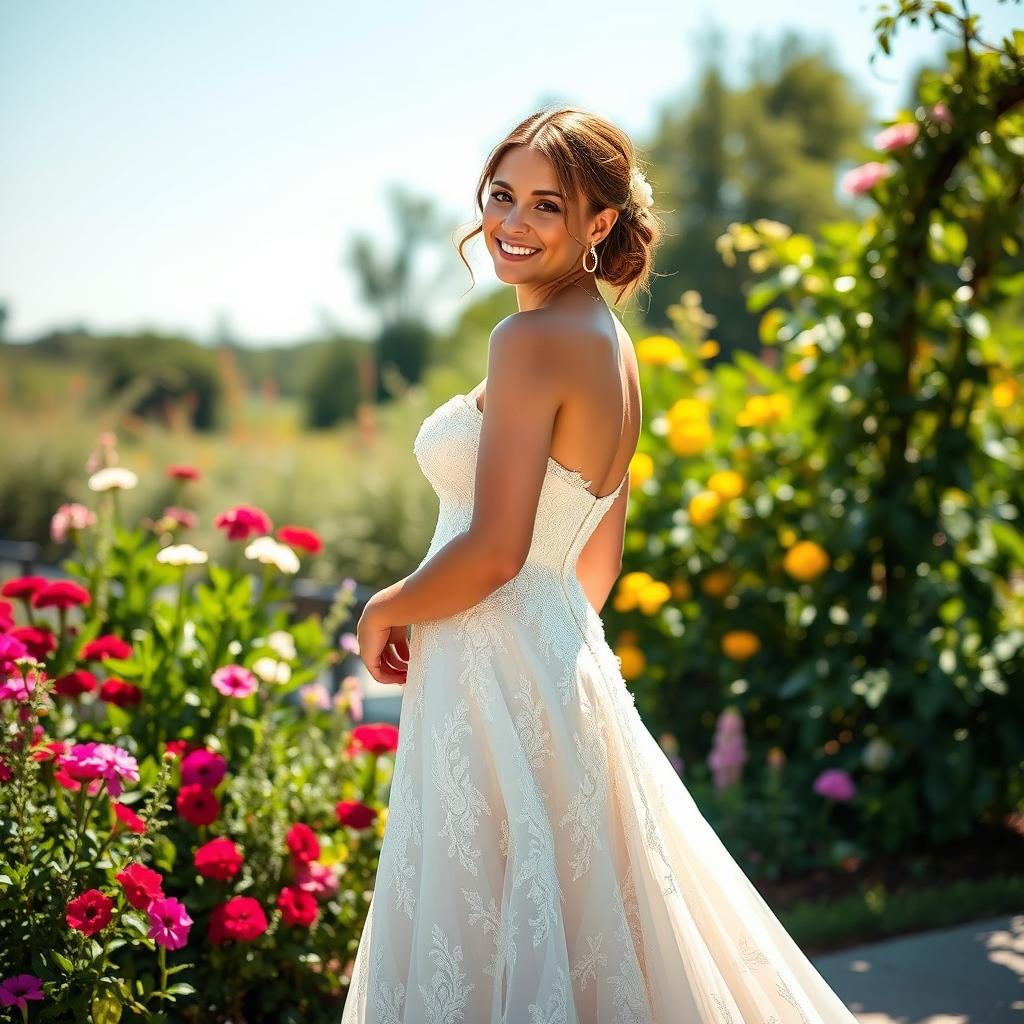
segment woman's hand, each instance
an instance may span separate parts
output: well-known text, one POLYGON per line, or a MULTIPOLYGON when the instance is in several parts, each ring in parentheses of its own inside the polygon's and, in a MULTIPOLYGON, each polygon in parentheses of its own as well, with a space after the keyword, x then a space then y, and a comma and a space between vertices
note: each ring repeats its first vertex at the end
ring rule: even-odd
POLYGON ((365 606, 356 628, 359 655, 373 678, 382 683, 406 683, 409 656, 408 629, 405 625, 391 626, 382 619, 371 598, 365 606))

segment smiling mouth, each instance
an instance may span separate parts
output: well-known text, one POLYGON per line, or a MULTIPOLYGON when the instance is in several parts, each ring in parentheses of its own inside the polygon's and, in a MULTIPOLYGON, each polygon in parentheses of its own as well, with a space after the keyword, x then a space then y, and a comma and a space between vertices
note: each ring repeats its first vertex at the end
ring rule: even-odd
POLYGON ((524 253, 518 253, 510 252, 506 246, 510 244, 505 242, 501 238, 497 238, 498 248, 502 254, 509 259, 518 260, 526 259, 536 254, 540 250, 534 247, 522 246, 514 246, 514 248, 531 250, 524 253))

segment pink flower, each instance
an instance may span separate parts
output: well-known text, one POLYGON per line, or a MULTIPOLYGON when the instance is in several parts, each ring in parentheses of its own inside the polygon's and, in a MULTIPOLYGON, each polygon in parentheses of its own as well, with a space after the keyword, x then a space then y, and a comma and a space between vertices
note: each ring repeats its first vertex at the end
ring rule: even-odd
POLYGON ((822 771, 814 782, 813 787, 815 793, 835 802, 845 802, 851 800, 856 794, 856 787, 849 773, 842 769, 833 768, 822 771))
POLYGON ((941 102, 937 102, 931 109, 930 113, 931 117, 935 122, 948 125, 953 123, 953 117, 947 106, 941 102))
POLYGON ((282 914, 282 919, 285 925, 304 927, 308 928, 315 922, 319 914, 319 909, 314 895, 294 886, 287 886, 280 891, 276 903, 282 914))
POLYGON ((150 928, 147 936, 168 949, 180 949, 187 943, 190 927, 194 923, 183 903, 174 898, 164 897, 153 901, 148 908, 150 928))
POLYGON ((32 575, 14 578, 5 582, 0 589, 0 593, 4 596, 29 599, 38 591, 48 584, 47 578, 36 575, 32 575))
POLYGON ((20 672, 15 671, 0 682, 0 700, 8 699, 21 703, 28 703, 31 694, 35 689, 36 683, 40 681, 39 673, 29 668, 23 676, 20 672))
POLYGON ((227 765, 226 759, 220 754, 201 748, 186 755, 181 763, 181 777, 183 786, 197 784, 213 789, 222 781, 226 773, 227 765))
POLYGON ((747 759, 742 716, 734 708, 726 708, 719 716, 713 741, 713 746, 707 760, 713 774, 716 789, 720 791, 739 781, 742 767, 747 759))
POLYGON ((194 528, 198 525, 199 519, 198 515, 192 510, 179 506, 172 505, 165 508, 161 518, 167 521, 171 524, 189 529, 194 528))
POLYGON ((14 627, 13 609, 10 602, 0 600, 0 632, 6 632, 14 627))
POLYGON ((311 861, 307 863, 296 863, 295 868, 295 884, 301 889, 312 894, 318 898, 328 898, 336 894, 339 888, 339 882, 337 873, 331 866, 323 864, 318 861, 311 861))
POLYGON ((166 467, 166 474, 168 478, 173 479, 189 481, 193 481, 199 479, 200 473, 199 468, 189 465, 177 464, 166 467))
POLYGON ((53 632, 44 627, 21 626, 10 630, 10 635, 20 640, 24 643, 32 657, 41 662, 45 661, 51 652, 55 651, 57 647, 57 639, 53 632))
POLYGON ((55 607, 63 611, 75 606, 88 605, 91 601, 90 593, 86 588, 71 580, 60 580, 49 582, 42 588, 34 593, 31 598, 32 607, 39 608, 55 607))
POLYGON ((176 800, 176 808, 180 816, 190 824, 197 826, 211 824, 220 814, 220 803, 213 791, 204 786, 197 784, 192 784, 181 787, 176 800))
POLYGON ((353 720, 360 723, 364 716, 361 685, 357 676, 349 675, 342 680, 342 690, 334 697, 336 704, 347 707, 353 720))
POLYGON ((265 913, 260 903, 254 897, 236 896, 224 903, 215 907, 210 915, 208 937, 212 943, 220 944, 228 940, 250 942, 254 940, 267 929, 268 923, 265 913))
POLYGON ((117 819, 133 832, 143 835, 146 831, 146 826, 144 820, 129 807, 117 801, 112 801, 112 805, 117 819))
POLYGON ((13 661, 27 656, 28 649, 24 642, 10 634, 5 633, 0 636, 0 671, 10 671, 14 669, 13 661))
POLYGON ((81 530, 94 525, 97 521, 95 513, 87 507, 79 503, 66 503, 61 505, 51 518, 50 531, 52 539, 57 543, 62 543, 67 539, 68 533, 81 530))
POLYGON ((20 1009, 27 1009, 27 1000, 42 1000, 44 996, 41 979, 31 974, 19 974, 6 979, 0 982, 0 1006, 16 1006, 20 1009))
POLYGON ((876 161, 871 161, 854 168, 842 176, 840 184, 843 191, 855 196, 865 193, 892 174, 892 168, 889 164, 876 161))
POLYGON ((917 140, 919 133, 919 125, 915 122, 899 122, 884 129, 875 135, 873 142, 874 148, 885 151, 891 151, 906 147, 917 140))
POLYGON ((359 650, 358 641, 356 635, 350 631, 344 631, 339 638, 339 645, 341 649, 354 654, 358 654, 359 650))
POLYGON ((115 745, 107 743, 91 742, 72 746, 71 750, 60 757, 59 766, 71 778, 80 781, 102 779, 106 781, 108 793, 111 797, 120 796, 123 789, 122 781, 139 781, 139 768, 136 758, 115 745))
POLYGON ((242 666, 235 664, 229 664, 217 669, 211 677, 212 684, 223 695, 240 699, 246 697, 257 690, 259 686, 259 681, 254 674, 242 666))
POLYGON ((252 535, 268 534, 272 528, 272 522, 268 515, 258 508, 251 506, 237 506, 220 514, 215 518, 214 525, 218 528, 226 528, 228 540, 246 540, 252 535))

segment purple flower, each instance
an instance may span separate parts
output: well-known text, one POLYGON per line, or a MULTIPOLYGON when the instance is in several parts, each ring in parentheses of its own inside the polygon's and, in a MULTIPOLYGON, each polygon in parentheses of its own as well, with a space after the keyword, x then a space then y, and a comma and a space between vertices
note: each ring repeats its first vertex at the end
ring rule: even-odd
POLYGON ((27 1009, 27 1000, 42 1000, 44 996, 41 979, 28 973, 10 977, 0 983, 0 1006, 16 1006, 21 1009, 27 1009))
POLYGON ((726 708, 720 715, 717 722, 712 748, 707 760, 713 774, 716 789, 720 791, 739 781, 742 767, 747 759, 742 717, 738 711, 732 708, 726 708))
POLYGON ((845 802, 851 800, 856 794, 856 787, 849 773, 842 769, 833 768, 822 771, 813 784, 814 792, 830 800, 838 802, 845 802))

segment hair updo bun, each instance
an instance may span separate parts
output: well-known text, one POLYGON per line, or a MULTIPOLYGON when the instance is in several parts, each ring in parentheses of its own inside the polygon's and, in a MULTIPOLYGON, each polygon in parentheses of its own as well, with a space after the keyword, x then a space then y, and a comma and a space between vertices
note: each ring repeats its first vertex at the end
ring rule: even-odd
MULTIPOLYGON (((607 236, 596 245, 598 260, 595 277, 619 288, 615 303, 639 290, 649 291, 647 284, 653 271, 654 253, 664 234, 664 223, 655 211, 653 190, 638 162, 635 147, 626 133, 607 120, 572 105, 541 109, 523 120, 492 150, 480 176, 476 192, 477 209, 483 214, 483 194, 504 154, 515 145, 529 146, 546 155, 554 169, 560 190, 568 201, 584 194, 591 216, 609 207, 619 213, 607 236)), ((462 250, 469 240, 482 231, 482 222, 464 236, 458 246, 459 255, 469 268, 462 250)))

